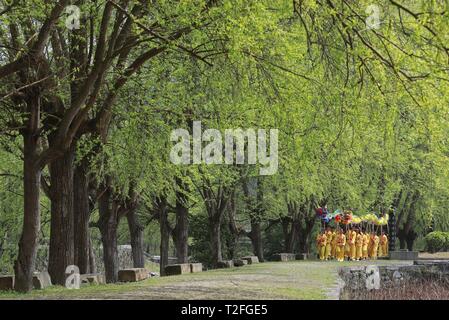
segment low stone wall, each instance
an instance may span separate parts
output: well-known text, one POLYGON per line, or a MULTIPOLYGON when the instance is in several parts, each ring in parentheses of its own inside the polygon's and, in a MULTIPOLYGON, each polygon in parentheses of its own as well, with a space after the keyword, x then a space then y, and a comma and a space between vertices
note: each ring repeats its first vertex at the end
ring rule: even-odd
POLYGON ((389 255, 389 259, 392 260, 417 260, 418 258, 418 251, 398 250, 400 251, 390 251, 389 255))
POLYGON ((278 261, 285 262, 292 261, 296 260, 296 254, 292 253, 277 253, 279 254, 274 254, 272 257, 272 261, 278 261))
POLYGON ((376 290, 398 286, 402 286, 413 281, 427 280, 442 281, 449 281, 449 261, 421 261, 417 260, 413 265, 408 264, 398 265, 379 266, 375 265, 355 267, 344 267, 339 270, 339 275, 342 281, 340 281, 339 296, 340 299, 347 299, 354 291, 365 290, 376 290))

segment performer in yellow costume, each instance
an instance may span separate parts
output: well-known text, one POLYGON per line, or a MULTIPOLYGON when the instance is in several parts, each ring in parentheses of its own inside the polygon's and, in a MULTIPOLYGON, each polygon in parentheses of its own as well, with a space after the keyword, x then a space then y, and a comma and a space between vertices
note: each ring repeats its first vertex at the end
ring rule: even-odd
POLYGON ((332 232, 330 228, 327 228, 326 235, 326 239, 325 256, 325 260, 329 260, 331 258, 332 244, 332 240, 333 236, 332 232))
POLYGON ((324 233, 320 234, 318 234, 317 239, 317 246, 320 260, 325 260, 326 239, 326 234, 324 233))
POLYGON ((351 230, 350 235, 350 240, 349 238, 350 246, 350 259, 354 261, 356 258, 356 240, 357 234, 355 230, 351 230))
POLYGON ((379 243, 379 238, 374 232, 373 235, 373 242, 371 258, 374 260, 377 260, 378 249, 379 243))
POLYGON ((371 258, 372 256, 372 251, 374 243, 374 234, 372 231, 369 235, 368 253, 368 257, 371 258))
POLYGON ((380 237, 379 244, 379 257, 383 257, 388 256, 388 239, 384 232, 382 232, 380 237))
POLYGON ((349 259, 350 257, 350 250, 351 252, 350 244, 351 230, 348 229, 346 232, 345 237, 346 239, 344 253, 344 257, 349 259))
POLYGON ((369 234, 365 232, 365 233, 361 234, 363 235, 362 255, 362 256, 364 260, 368 259, 368 247, 370 240, 369 234))
POLYGON ((333 230, 332 237, 332 242, 331 257, 334 259, 338 258, 337 257, 336 250, 337 246, 337 242, 338 232, 334 231, 333 230))
POLYGON ((357 233, 355 242, 356 248, 356 260, 361 260, 363 256, 363 249, 362 251, 363 246, 363 242, 364 236, 360 231, 359 229, 359 233, 357 233))
POLYGON ((341 228, 338 232, 336 239, 336 256, 337 260, 341 262, 344 261, 345 250, 346 238, 345 234, 344 234, 342 229, 341 228))

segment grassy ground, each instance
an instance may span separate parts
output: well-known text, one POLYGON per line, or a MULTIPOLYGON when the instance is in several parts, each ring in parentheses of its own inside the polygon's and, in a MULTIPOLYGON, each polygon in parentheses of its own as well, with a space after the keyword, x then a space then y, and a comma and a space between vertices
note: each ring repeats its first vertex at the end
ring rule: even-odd
MULTIPOLYGON (((56 286, 41 290, 36 290, 29 294, 19 294, 8 292, 0 292, 0 299, 243 299, 323 299, 336 298, 337 274, 338 267, 373 264, 375 262, 343 262, 296 261, 292 262, 270 262, 251 265, 238 268, 214 270, 200 273, 168 277, 155 277, 142 282, 121 284, 88 286, 83 287, 79 290, 70 290, 56 286)), ((385 260, 378 260, 374 264, 393 264, 398 262, 385 260)))

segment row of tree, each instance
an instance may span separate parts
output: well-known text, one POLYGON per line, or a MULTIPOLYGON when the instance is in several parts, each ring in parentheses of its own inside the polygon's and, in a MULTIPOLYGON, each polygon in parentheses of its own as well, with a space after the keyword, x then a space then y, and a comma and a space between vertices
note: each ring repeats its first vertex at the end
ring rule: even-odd
POLYGON ((187 262, 196 247, 209 252, 204 262, 213 267, 237 254, 239 239, 250 238, 253 252, 263 261, 268 231, 281 227, 285 252, 309 252, 315 220, 314 208, 321 204, 377 212, 396 208, 401 246, 412 246, 417 234, 429 228, 447 228, 448 188, 448 60, 449 11, 443 2, 421 1, 408 5, 393 1, 379 1, 378 7, 383 9, 380 26, 367 29, 365 10, 371 1, 278 1, 213 0, 165 1, 122 0, 92 1, 13 1, 0 1, 0 90, 1 174, 0 259, 3 245, 19 240, 14 268, 17 291, 30 291, 38 246, 42 238, 41 208, 49 211, 43 227, 49 229, 49 252, 48 269, 54 283, 63 285, 65 268, 75 263, 82 273, 96 272, 91 237, 93 227, 100 230, 106 281, 117 282, 119 269, 117 246, 120 221, 127 220, 135 268, 144 266, 144 230, 151 221, 158 221, 160 229, 161 274, 167 264, 171 239, 179 262, 187 262), (182 128, 191 131, 195 120, 201 120, 204 128, 279 129, 279 172, 270 176, 259 176, 259 165, 175 165, 169 161, 171 130, 182 128), (81 11, 79 28, 67 28, 66 7, 74 3, 81 11))

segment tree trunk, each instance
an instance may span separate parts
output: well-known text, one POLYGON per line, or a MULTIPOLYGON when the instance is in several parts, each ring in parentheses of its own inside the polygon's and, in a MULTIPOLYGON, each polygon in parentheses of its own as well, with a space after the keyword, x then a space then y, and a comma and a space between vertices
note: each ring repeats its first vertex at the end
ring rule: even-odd
POLYGON ((160 203, 158 210, 159 210, 159 215, 160 233, 161 237, 160 250, 160 275, 163 276, 165 275, 165 268, 168 264, 169 248, 170 233, 170 229, 168 219, 168 212, 164 198, 160 203))
POLYGON ((107 283, 114 283, 118 281, 118 275, 119 265, 117 245, 117 231, 119 218, 117 205, 112 201, 110 190, 106 190, 100 197, 98 202, 99 206, 99 211, 100 217, 99 226, 103 248, 103 256, 106 280, 107 283))
POLYGON ((298 251, 298 247, 299 237, 301 227, 301 223, 300 221, 295 219, 292 224, 292 230, 290 250, 289 253, 294 253, 298 251))
POLYGON ((406 241, 406 243, 408 251, 413 251, 414 241, 415 240, 411 238, 407 238, 406 241))
POLYGON ((216 217, 209 217, 209 229, 210 241, 212 257, 212 265, 213 267, 217 267, 219 262, 223 260, 222 257, 221 233, 221 216, 220 214, 217 218, 216 216, 218 215, 213 215, 216 217))
POLYGON ((65 285, 65 269, 70 265, 74 265, 74 225, 73 202, 74 197, 73 186, 73 175, 74 155, 75 151, 74 148, 65 153, 63 156, 53 161, 49 166, 51 185, 51 224, 50 233, 49 264, 48 269, 53 284, 65 285))
POLYGON ((261 229, 260 222, 252 220, 251 224, 251 228, 250 237, 252 244, 254 254, 257 256, 260 262, 264 262, 263 249, 262 234, 261 229))
POLYGON ((188 263, 188 235, 189 221, 188 219, 189 211, 186 205, 187 200, 184 194, 177 194, 176 207, 176 225, 174 231, 174 236, 177 258, 179 263, 188 263))
POLYGON ((89 234, 89 272, 92 273, 97 273, 96 261, 95 252, 92 244, 92 240, 89 234))
POLYGON ((4 246, 5 242, 6 244, 6 236, 5 234, 5 239, 1 240, 0 243, 0 261, 3 255, 4 249, 3 250, 4 246))
POLYGON ((289 224, 290 227, 286 234, 284 234, 285 240, 286 241, 284 247, 286 253, 293 253, 295 250, 295 246, 297 238, 298 232, 298 221, 294 221, 289 224))
POLYGON ((406 242, 407 248, 409 251, 413 251, 414 242, 417 236, 416 232, 412 229, 410 229, 407 234, 406 237, 406 242))
POLYGON ((242 185, 245 196, 247 200, 247 205, 250 212, 251 231, 247 234, 251 240, 254 254, 258 256, 259 261, 264 262, 263 251, 262 234, 261 230, 260 219, 263 215, 262 207, 261 205, 263 201, 263 194, 259 184, 262 182, 257 179, 252 181, 253 186, 252 195, 248 186, 249 180, 244 180, 242 185))
POLYGON ((117 241, 117 227, 116 223, 110 222, 105 225, 102 229, 103 231, 101 232, 102 236, 103 254, 104 263, 106 279, 106 283, 114 283, 118 281, 119 262, 118 258, 117 241))
POLYGON ((294 222, 291 222, 290 219, 284 218, 286 219, 282 219, 282 227, 284 238, 284 251, 287 253, 292 253, 293 251, 293 247, 295 235, 295 231, 294 222))
POLYGON ((313 215, 311 218, 307 218, 307 216, 304 220, 304 225, 301 231, 298 235, 298 247, 299 253, 310 253, 310 236, 314 226, 315 222, 315 218, 313 215))
POLYGON ((132 249, 133 263, 134 268, 145 268, 144 249, 143 232, 143 228, 139 222, 136 214, 136 210, 130 210, 127 215, 128 227, 129 227, 131 242, 132 249))
POLYGON ((24 176, 23 180, 24 186, 24 217, 21 237, 19 242, 18 257, 14 264, 15 278, 15 290, 21 292, 29 292, 32 288, 32 279, 35 265, 40 227, 40 189, 41 169, 36 166, 35 160, 37 156, 38 144, 38 136, 31 132, 27 132, 23 134, 24 142, 24 161, 23 168, 24 176))
POLYGON ((83 162, 75 168, 74 177, 74 219, 75 223, 74 242, 75 247, 74 258, 75 263, 79 268, 81 274, 93 273, 90 262, 91 258, 91 244, 89 226, 90 215, 89 196, 89 180, 88 175, 85 169, 85 164, 83 162))
POLYGON ((401 251, 402 250, 406 249, 406 241, 405 236, 404 236, 401 234, 402 235, 398 235, 400 247, 401 251))
MULTIPOLYGON (((226 238, 226 245, 228 250, 228 254, 230 259, 234 259, 237 249, 239 240, 241 235, 244 231, 242 228, 238 227, 235 219, 237 208, 235 198, 237 193, 233 192, 230 199, 229 203, 229 207, 227 211, 228 215, 227 214, 228 220, 229 230, 230 236, 226 238)), ((248 237, 251 237, 248 232, 248 237)))
POLYGON ((234 186, 219 186, 215 196, 212 188, 205 186, 202 191, 202 195, 206 208, 208 216, 208 224, 211 253, 211 261, 212 267, 217 267, 219 263, 223 260, 221 238, 221 228, 222 220, 226 210, 232 209, 232 205, 229 206, 234 190, 234 186))
POLYGON ((227 255, 230 260, 232 260, 234 259, 236 254, 237 248, 238 239, 236 238, 234 234, 230 234, 232 235, 230 237, 226 237, 225 242, 226 240, 227 255))

